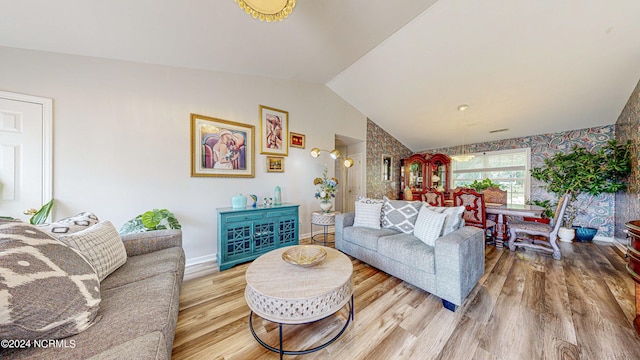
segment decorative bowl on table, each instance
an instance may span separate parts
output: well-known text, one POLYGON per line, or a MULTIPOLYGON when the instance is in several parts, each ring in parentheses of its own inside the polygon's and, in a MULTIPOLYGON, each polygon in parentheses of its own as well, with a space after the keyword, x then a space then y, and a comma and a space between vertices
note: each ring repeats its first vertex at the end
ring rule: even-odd
POLYGON ((313 245, 297 245, 299 246, 294 246, 283 252, 282 256, 283 260, 291 264, 303 267, 310 267, 316 265, 326 258, 327 252, 322 247, 313 245))

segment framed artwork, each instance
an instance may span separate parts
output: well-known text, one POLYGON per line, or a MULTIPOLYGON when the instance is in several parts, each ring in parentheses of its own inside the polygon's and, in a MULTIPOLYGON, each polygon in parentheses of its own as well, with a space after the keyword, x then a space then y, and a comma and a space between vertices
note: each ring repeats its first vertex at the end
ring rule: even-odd
POLYGON ((382 181, 391 181, 392 175, 392 157, 389 155, 382 155, 382 181))
POLYGON ((191 177, 254 177, 254 126, 195 114, 191 114, 191 177))
POLYGON ((268 156, 266 157, 267 161, 267 172, 284 172, 284 157, 268 156))
POLYGON ((289 136, 288 121, 288 112, 281 110, 261 105, 260 106, 260 134, 261 144, 260 153, 263 154, 286 156, 288 155, 288 140, 289 136))
POLYGON ((305 149, 305 135, 297 133, 291 132, 290 133, 290 146, 293 147, 305 149))

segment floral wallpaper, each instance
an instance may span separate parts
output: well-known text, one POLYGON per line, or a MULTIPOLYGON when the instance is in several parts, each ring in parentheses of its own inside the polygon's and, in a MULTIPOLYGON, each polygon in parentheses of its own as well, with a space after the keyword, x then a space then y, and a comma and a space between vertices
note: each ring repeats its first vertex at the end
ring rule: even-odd
MULTIPOLYGON (((494 151, 530 147, 531 151, 531 168, 542 166, 545 158, 550 157, 559 152, 569 151, 574 145, 585 146, 590 149, 597 149, 603 146, 610 140, 615 138, 615 125, 603 126, 557 133, 552 133, 474 144, 468 146, 470 152, 494 151)), ((594 199, 586 214, 579 215, 574 222, 577 225, 582 225, 599 228, 598 236, 613 237, 614 231, 615 196, 611 194, 604 194, 594 199)), ((531 178, 530 200, 548 200, 557 201, 557 196, 544 190, 541 182, 531 178)), ((428 150, 432 153, 443 153, 451 155, 461 152, 460 147, 453 147, 428 150)))
MULTIPOLYGON (((621 142, 632 140, 633 144, 632 165, 632 173, 629 177, 627 191, 616 194, 604 194, 596 198, 586 213, 577 217, 574 223, 599 228, 598 236, 622 239, 626 238, 624 222, 640 219, 640 144, 640 91, 640 81, 636 87, 615 124, 557 133, 550 133, 468 145, 471 152, 492 151, 531 147, 531 168, 543 165, 544 159, 560 152, 568 151, 575 145, 586 146, 590 149, 598 149, 614 138, 621 142)), ((398 197, 400 172, 399 159, 413 155, 411 151, 372 121, 367 120, 367 197, 380 198, 384 195, 394 199, 398 197), (392 182, 383 182, 381 178, 383 154, 393 156, 392 182)), ((557 200, 555 194, 547 193, 536 180, 532 179, 530 194, 531 200, 557 200)), ((450 155, 461 152, 460 146, 447 148, 428 149, 428 153, 442 153, 450 155)))
POLYGON ((627 236, 623 231, 625 228, 624 224, 629 221, 640 219, 640 147, 637 145, 640 144, 640 81, 630 97, 616 123, 616 138, 621 142, 632 141, 632 172, 628 179, 628 187, 627 191, 616 194, 615 201, 615 237, 619 239, 623 239, 627 236))
POLYGON ((372 121, 367 119, 366 154, 366 191, 367 197, 376 198, 382 198, 384 195, 391 199, 397 199, 399 192, 400 166, 400 159, 410 156, 413 152, 372 121), (383 155, 387 155, 391 156, 392 162, 391 181, 382 181, 383 164, 382 159, 383 155))

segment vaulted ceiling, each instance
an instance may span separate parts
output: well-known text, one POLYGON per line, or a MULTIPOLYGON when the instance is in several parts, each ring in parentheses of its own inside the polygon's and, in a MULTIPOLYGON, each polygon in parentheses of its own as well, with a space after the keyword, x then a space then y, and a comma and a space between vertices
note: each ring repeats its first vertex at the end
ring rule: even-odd
POLYGON ((414 151, 465 143, 480 142, 603 125, 614 123, 640 77, 640 0, 603 0, 402 0, 299 0, 292 14, 282 22, 272 23, 260 22, 245 14, 233 0, 113 0, 109 1, 85 0, 0 0, 0 46, 12 47, 223 72, 254 75, 325 84, 352 105, 414 151), (464 113, 458 112, 457 106, 464 103, 470 106, 464 113), (489 133, 500 128, 508 131, 489 133))

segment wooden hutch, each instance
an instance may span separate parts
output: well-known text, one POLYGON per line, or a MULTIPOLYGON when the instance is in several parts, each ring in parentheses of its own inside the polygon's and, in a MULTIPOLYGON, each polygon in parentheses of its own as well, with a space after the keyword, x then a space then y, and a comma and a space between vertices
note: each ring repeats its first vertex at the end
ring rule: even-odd
POLYGON ((451 159, 447 155, 441 154, 433 154, 426 153, 422 154, 415 154, 408 158, 400 159, 401 166, 400 185, 400 199, 404 199, 404 190, 408 185, 413 195, 413 199, 406 200, 422 200, 422 194, 429 188, 436 188, 445 195, 445 199, 449 197, 450 170, 451 159))

